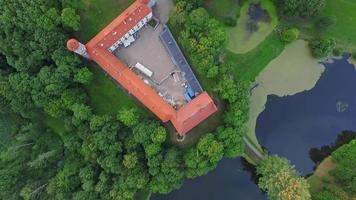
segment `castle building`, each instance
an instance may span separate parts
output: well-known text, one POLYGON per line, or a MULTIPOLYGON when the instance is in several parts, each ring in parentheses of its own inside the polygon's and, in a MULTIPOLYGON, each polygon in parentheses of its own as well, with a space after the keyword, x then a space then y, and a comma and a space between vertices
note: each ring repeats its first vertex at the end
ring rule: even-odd
MULTIPOLYGON (((118 83, 137 99, 163 122, 171 122, 177 131, 177 134, 183 136, 218 110, 209 94, 202 90, 199 84, 175 41, 172 45, 178 50, 175 57, 179 57, 181 63, 185 64, 184 67, 188 71, 189 79, 198 89, 190 94, 195 92, 194 96, 189 102, 179 109, 175 108, 162 98, 159 93, 147 84, 132 70, 122 61, 112 53, 120 47, 124 48, 128 47, 135 42, 138 32, 153 18, 152 7, 156 4, 156 0, 137 0, 131 5, 98 34, 85 45, 74 39, 68 40, 67 45, 68 49, 78 54, 95 62, 118 83)), ((168 33, 167 37, 171 36, 168 33)))

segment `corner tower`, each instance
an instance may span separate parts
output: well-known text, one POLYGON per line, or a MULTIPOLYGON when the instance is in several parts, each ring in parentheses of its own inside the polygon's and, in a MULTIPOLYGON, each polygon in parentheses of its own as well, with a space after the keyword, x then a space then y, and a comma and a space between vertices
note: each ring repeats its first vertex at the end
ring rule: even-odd
POLYGON ((69 41, 68 39, 67 46, 68 50, 69 50, 78 54, 88 59, 90 59, 90 56, 88 55, 87 50, 84 44, 80 43, 78 40, 74 39, 70 39, 69 41))

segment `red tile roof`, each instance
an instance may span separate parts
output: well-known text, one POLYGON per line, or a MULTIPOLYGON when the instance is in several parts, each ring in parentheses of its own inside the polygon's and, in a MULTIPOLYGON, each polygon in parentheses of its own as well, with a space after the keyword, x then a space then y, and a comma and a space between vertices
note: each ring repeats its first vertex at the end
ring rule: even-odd
MULTIPOLYGON (((181 108, 177 111, 162 98, 157 93, 153 88, 146 84, 120 60, 108 51, 108 48, 112 45, 137 24, 141 20, 153 11, 147 6, 147 0, 137 0, 118 17, 89 42, 86 46, 89 56, 107 73, 131 94, 135 97, 158 117, 163 122, 171 121, 176 129, 178 134, 183 135, 189 131, 218 110, 217 109, 213 101, 206 92, 203 93, 181 108)), ((74 40, 69 40, 67 44, 70 51, 74 51, 77 44, 76 44, 74 40)))
POLYGON ((210 96, 205 92, 204 92, 195 98, 193 100, 177 111, 176 117, 174 117, 171 121, 178 133, 178 134, 183 135, 185 134, 199 124, 210 116, 217 111, 217 108, 214 103, 210 96))
POLYGON ((112 22, 97 35, 93 39, 88 42, 87 46, 92 47, 96 46, 99 48, 108 49, 117 41, 136 25, 141 20, 152 12, 152 11, 147 5, 145 0, 141 1, 142 0, 137 0, 130 6, 112 22))
POLYGON ((79 48, 79 42, 78 41, 74 39, 71 39, 67 41, 67 48, 72 51, 74 51, 79 48))

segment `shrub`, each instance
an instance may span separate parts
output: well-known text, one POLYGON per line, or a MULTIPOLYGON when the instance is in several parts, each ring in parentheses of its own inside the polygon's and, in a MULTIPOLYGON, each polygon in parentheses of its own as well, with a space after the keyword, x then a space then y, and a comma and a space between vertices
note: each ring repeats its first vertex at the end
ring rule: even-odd
POLYGON ((356 53, 355 51, 352 55, 352 58, 355 59, 356 59, 356 53))
POLYGON ((333 55, 336 56, 341 56, 342 53, 342 49, 338 48, 334 48, 333 51, 333 55))
POLYGON ((325 16, 327 17, 323 17, 317 21, 315 25, 318 30, 320 31, 324 31, 331 27, 332 26, 336 24, 337 20, 338 19, 334 16, 325 16))
POLYGON ((276 4, 281 12, 283 14, 290 17, 305 17, 303 18, 317 16, 325 6, 325 0, 274 0, 276 4))
POLYGON ((280 36, 282 41, 287 43, 291 43, 298 39, 300 31, 296 28, 289 28, 287 29, 283 30, 280 36))
POLYGON ((236 26, 237 22, 237 19, 236 19, 232 17, 225 17, 224 20, 223 19, 225 25, 233 27, 236 26))
POLYGON ((62 10, 61 17, 62 22, 64 26, 71 28, 76 31, 78 31, 80 27, 80 16, 76 14, 76 10, 72 8, 66 8, 62 10))
POLYGON ((336 43, 334 38, 319 38, 317 39, 313 39, 309 44, 310 47, 312 52, 312 55, 317 58, 323 58, 328 56, 332 51, 335 47, 336 43))

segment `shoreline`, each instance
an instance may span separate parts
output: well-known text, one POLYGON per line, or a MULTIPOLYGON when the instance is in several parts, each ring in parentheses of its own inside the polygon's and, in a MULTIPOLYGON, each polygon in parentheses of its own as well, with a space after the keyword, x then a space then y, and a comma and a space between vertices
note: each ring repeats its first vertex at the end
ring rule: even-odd
POLYGON ((298 93, 312 89, 320 78, 326 67, 319 60, 312 57, 307 42, 303 40, 298 40, 295 42, 288 45, 278 57, 271 61, 268 65, 257 77, 254 84, 259 84, 251 91, 250 102, 249 119, 247 124, 248 130, 247 136, 255 145, 260 147, 255 131, 258 116, 265 110, 265 105, 267 102, 268 95, 276 95, 281 97, 286 96, 294 95, 298 93))

